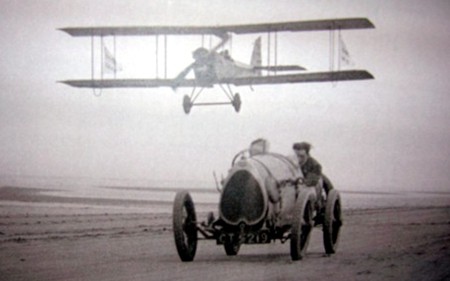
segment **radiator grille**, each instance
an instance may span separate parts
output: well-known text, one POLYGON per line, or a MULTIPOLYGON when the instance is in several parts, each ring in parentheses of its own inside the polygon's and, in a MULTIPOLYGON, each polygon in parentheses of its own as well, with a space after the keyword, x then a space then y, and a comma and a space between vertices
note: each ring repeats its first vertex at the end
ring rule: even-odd
POLYGON ((220 205, 221 215, 228 223, 237 224, 242 221, 250 225, 258 223, 262 217, 265 211, 265 202, 263 193, 259 184, 251 173, 244 170, 234 173, 223 189, 220 205))

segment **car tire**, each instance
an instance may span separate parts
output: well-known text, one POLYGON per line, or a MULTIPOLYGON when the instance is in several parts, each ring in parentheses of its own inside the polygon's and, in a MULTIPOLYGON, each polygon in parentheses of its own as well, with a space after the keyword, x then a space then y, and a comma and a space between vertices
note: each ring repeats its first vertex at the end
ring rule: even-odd
POLYGON ((305 255, 308 246, 311 233, 314 225, 313 218, 314 195, 314 191, 313 191, 306 188, 301 190, 298 196, 294 210, 294 217, 291 229, 290 244, 290 252, 292 260, 294 261, 302 259, 305 255))
POLYGON ((192 261, 194 258, 196 251, 198 238, 197 234, 196 217, 194 204, 192 199, 189 193, 185 191, 177 192, 174 202, 173 209, 173 229, 175 242, 178 253, 181 260, 185 262, 192 261))
POLYGON ((342 224, 342 208, 341 203, 340 196, 337 190, 333 189, 329 191, 327 198, 324 217, 323 228, 323 236, 324 246, 326 254, 333 254, 336 252, 339 240, 340 231, 342 224))

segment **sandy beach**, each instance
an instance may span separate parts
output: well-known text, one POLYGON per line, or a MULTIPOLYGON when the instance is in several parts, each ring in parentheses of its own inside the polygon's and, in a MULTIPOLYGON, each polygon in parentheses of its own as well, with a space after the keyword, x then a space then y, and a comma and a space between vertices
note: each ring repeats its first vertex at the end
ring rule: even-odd
MULTIPOLYGON (((289 244, 277 242, 267 245, 244 245, 236 257, 227 257, 223 248, 212 241, 200 241, 195 261, 183 264, 179 259, 174 245, 170 213, 155 213, 103 212, 83 212, 83 208, 29 207, 25 205, 2 205, 0 211, 0 280, 213 280, 446 280, 450 280, 450 207, 409 207, 344 210, 345 221, 337 254, 328 257, 324 255, 321 228, 314 229, 306 258, 297 262, 292 262, 289 255, 289 244)), ((42 200, 39 196, 22 190, 29 200, 24 203, 42 200)), ((8 199, 4 188, 1 200, 13 199, 11 192, 8 199)), ((88 199, 85 204, 93 204, 88 199)))

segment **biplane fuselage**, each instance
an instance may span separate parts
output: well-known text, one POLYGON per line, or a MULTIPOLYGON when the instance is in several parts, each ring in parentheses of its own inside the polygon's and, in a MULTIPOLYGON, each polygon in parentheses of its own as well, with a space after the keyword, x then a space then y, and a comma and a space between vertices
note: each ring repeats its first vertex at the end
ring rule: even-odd
POLYGON ((199 85, 212 86, 222 79, 230 78, 247 77, 251 77, 260 75, 260 72, 250 65, 235 61, 226 53, 219 53, 215 52, 210 55, 203 61, 197 61, 193 68, 194 73, 196 81, 199 82, 199 85))
POLYGON ((261 67, 261 41, 259 37, 255 42, 250 64, 246 64, 241 62, 235 61, 230 55, 228 50, 224 50, 220 52, 214 51, 209 51, 205 48, 201 47, 197 49, 193 52, 193 58, 195 61, 192 67, 197 85, 201 87, 211 87, 223 80, 228 79, 250 77, 256 77, 261 75, 261 69, 257 69, 261 67))

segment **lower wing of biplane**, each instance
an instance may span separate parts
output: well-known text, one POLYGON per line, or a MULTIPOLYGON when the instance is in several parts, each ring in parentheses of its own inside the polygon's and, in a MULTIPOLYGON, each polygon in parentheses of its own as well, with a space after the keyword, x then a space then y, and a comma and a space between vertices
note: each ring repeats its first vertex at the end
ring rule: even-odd
MULTIPOLYGON (((294 83, 361 80, 374 78, 367 70, 340 70, 330 66, 330 71, 308 72, 298 72, 305 70, 302 66, 290 65, 277 65, 276 61, 277 39, 276 33, 286 31, 330 31, 330 38, 334 41, 329 43, 334 49, 335 39, 334 32, 338 31, 340 40, 340 30, 351 29, 374 28, 373 24, 369 20, 362 18, 353 18, 349 19, 340 19, 308 21, 261 24, 223 26, 189 27, 160 26, 156 27, 102 27, 68 28, 60 29, 73 36, 90 36, 93 41, 93 37, 118 36, 201 35, 212 35, 221 38, 220 43, 208 50, 204 48, 199 48, 193 53, 195 61, 184 69, 174 79, 163 78, 141 79, 95 79, 92 72, 92 79, 60 81, 74 87, 97 89, 120 88, 146 88, 169 87, 173 89, 184 87, 193 88, 191 95, 184 96, 183 105, 184 111, 188 114, 193 106, 231 104, 238 113, 242 102, 238 93, 233 94, 230 85, 241 86, 265 85, 294 83), (250 65, 246 65, 236 62, 227 54, 217 52, 230 39, 231 34, 268 33, 268 65, 262 66, 260 37, 255 42, 250 65), (230 101, 224 102, 202 103, 196 101, 203 89, 219 85, 230 101), (270 65, 270 38, 274 40, 275 63, 270 65), (195 79, 186 78, 190 71, 194 71, 195 79), (266 74, 262 74, 264 70, 266 74)), ((109 62, 115 70, 114 54, 106 54, 109 62)), ((167 50, 165 36, 164 45, 165 58, 167 50)), ((165 74, 167 66, 165 62, 165 74)))

